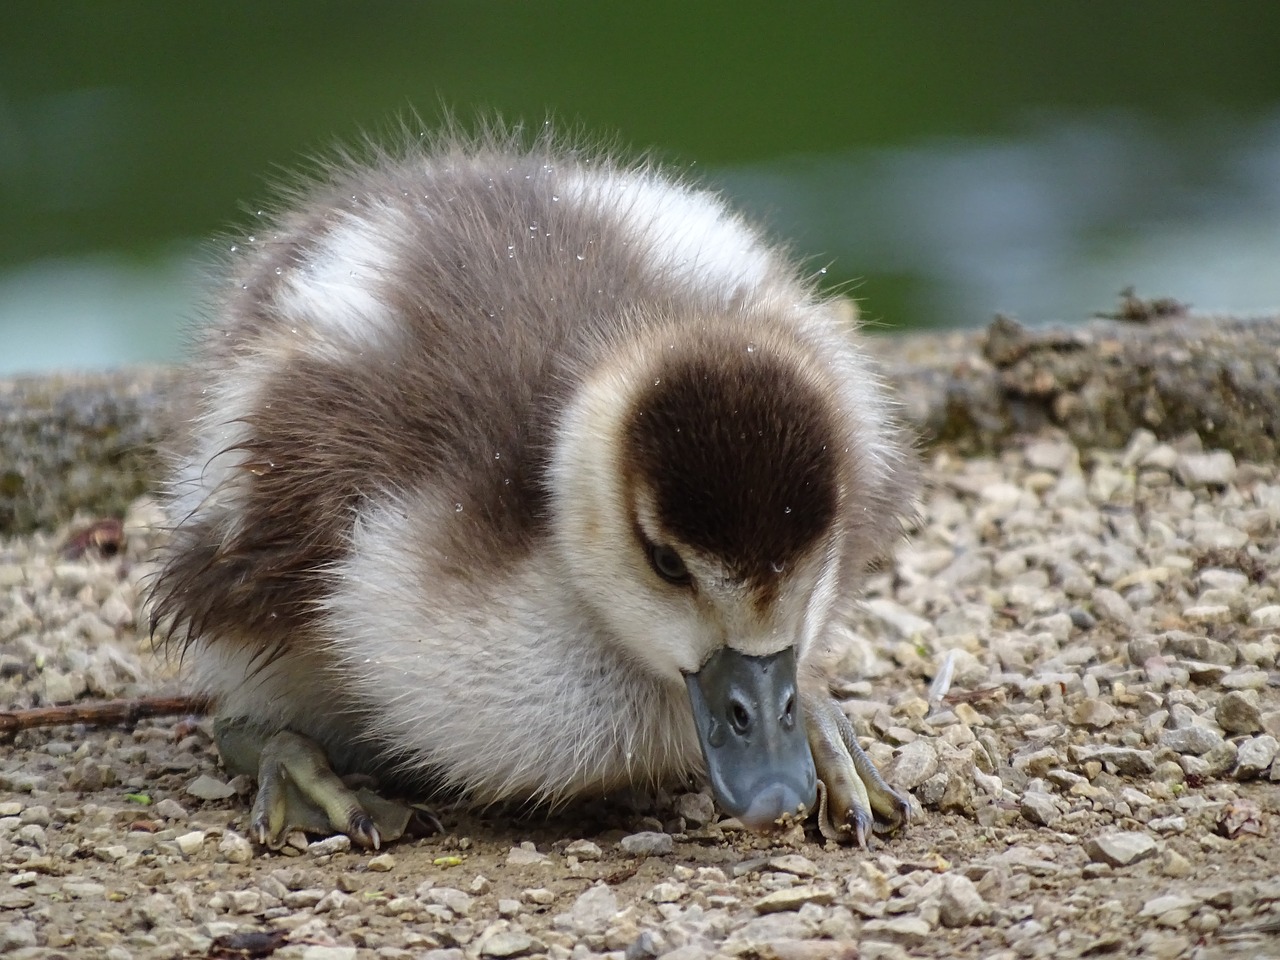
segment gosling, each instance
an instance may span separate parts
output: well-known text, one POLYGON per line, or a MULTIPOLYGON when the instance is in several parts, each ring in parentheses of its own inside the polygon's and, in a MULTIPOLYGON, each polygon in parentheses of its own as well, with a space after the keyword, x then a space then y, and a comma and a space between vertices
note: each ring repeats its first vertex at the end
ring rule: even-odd
POLYGON ((166 499, 172 531, 152 593, 153 624, 182 648, 193 687, 215 703, 218 746, 228 767, 258 778, 250 831, 273 847, 292 829, 345 833, 370 848, 398 833, 376 795, 350 790, 340 777, 364 772, 481 804, 512 800, 547 804, 704 775, 721 809, 754 830, 819 812, 824 833, 864 844, 874 822, 905 823, 909 805, 877 773, 830 693, 822 665, 868 566, 892 548, 915 492, 909 445, 854 329, 852 306, 824 296, 796 263, 714 195, 660 170, 554 139, 457 135, 332 166, 229 249, 226 277, 191 362, 166 499))

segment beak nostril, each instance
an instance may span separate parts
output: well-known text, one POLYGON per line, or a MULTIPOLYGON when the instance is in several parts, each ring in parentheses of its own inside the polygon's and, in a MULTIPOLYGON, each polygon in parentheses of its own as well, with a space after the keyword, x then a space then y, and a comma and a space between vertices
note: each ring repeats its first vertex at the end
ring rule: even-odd
POLYGON ((812 750, 801 720, 805 715, 796 676, 796 653, 793 647, 765 657, 753 657, 726 647, 714 653, 698 672, 686 675, 690 704, 712 789, 719 804, 750 830, 769 830, 782 816, 793 816, 798 808, 813 809, 817 792, 817 777, 812 750))

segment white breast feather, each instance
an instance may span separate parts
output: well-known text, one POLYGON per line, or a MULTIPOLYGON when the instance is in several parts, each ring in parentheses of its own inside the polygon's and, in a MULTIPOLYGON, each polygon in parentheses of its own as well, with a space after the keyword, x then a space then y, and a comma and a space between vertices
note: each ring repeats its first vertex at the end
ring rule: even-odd
POLYGON ((325 604, 334 651, 380 706, 366 733, 410 751, 414 768, 437 769, 447 782, 464 786, 481 802, 515 794, 556 800, 579 791, 630 783, 654 783, 699 766, 700 753, 687 709, 678 701, 684 690, 669 690, 614 659, 586 617, 573 606, 544 559, 531 561, 502 581, 477 586, 455 583, 449 591, 431 591, 429 549, 424 552, 420 518, 432 524, 452 515, 452 507, 423 496, 409 502, 388 500, 361 513, 348 557, 338 566, 338 587, 325 604))

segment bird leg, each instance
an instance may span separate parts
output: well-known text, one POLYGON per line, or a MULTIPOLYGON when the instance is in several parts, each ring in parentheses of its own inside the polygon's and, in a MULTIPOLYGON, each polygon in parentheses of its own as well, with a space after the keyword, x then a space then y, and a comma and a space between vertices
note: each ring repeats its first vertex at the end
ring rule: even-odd
POLYGON ((809 741, 819 781, 819 828, 825 838, 844 841, 852 840, 864 849, 877 814, 887 822, 890 831, 904 826, 909 821, 910 807, 906 799, 888 785, 857 742, 855 731, 836 701, 825 690, 805 692, 802 700, 809 741))
POLYGON ((364 849, 377 849, 383 841, 395 840, 409 830, 417 809, 389 801, 367 789, 351 790, 334 771, 323 750, 311 739, 289 731, 269 732, 244 718, 219 718, 214 725, 214 738, 226 768, 234 775, 245 774, 256 778, 259 789, 251 809, 249 832, 254 840, 272 850, 281 849, 289 832, 300 830, 307 833, 325 835, 343 833, 364 849))

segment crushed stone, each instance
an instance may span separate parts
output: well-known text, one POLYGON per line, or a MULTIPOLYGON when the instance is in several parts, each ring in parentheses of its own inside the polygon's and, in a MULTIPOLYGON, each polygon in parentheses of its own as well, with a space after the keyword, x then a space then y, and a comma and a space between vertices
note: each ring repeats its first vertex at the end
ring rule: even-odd
MULTIPOLYGON (((1165 443, 1139 430, 1121 450, 1081 450, 1060 434, 1043 433, 995 457, 964 459, 943 451, 930 454, 918 526, 895 560, 869 579, 866 605, 851 629, 834 685, 866 751, 923 809, 907 830, 862 851, 825 842, 813 828, 757 837, 720 817, 696 785, 590 803, 543 818, 518 811, 438 809, 448 833, 366 853, 343 838, 298 842, 269 855, 248 841, 246 785, 219 769, 207 720, 174 717, 103 729, 78 725, 21 732, 0 748, 0 953, 22 960, 71 956, 166 958, 208 954, 218 937, 257 931, 282 937, 276 957, 341 958, 668 957, 1192 957, 1202 960, 1279 956, 1280 882, 1276 878, 1280 767, 1280 470, 1185 440, 1165 443)), ((124 519, 125 549, 114 556, 62 555, 74 532, 96 518, 0 542, 0 704, 7 708, 178 693, 173 661, 153 652, 139 605, 160 523, 154 503, 140 499, 124 519)))

